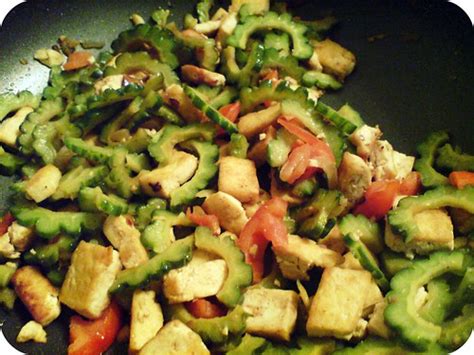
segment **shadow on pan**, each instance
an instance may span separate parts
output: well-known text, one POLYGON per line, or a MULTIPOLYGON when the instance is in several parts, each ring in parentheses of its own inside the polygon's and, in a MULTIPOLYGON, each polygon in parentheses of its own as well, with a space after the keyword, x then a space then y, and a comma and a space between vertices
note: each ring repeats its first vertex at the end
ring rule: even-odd
MULTIPOLYGON (((325 101, 336 106, 348 102, 358 110, 369 124, 379 124, 392 144, 401 151, 413 153, 415 146, 428 132, 439 129, 447 129, 452 133, 455 142, 469 152, 474 152, 474 89, 474 34, 471 22, 465 13, 455 5, 442 1, 381 1, 290 1, 296 13, 306 19, 317 18, 331 13, 341 20, 329 36, 355 53, 358 61, 356 69, 340 92, 325 96, 325 101)), ((80 39, 100 40, 109 43, 123 30, 129 27, 128 17, 136 11, 146 17, 159 6, 172 8, 172 20, 180 22, 185 13, 192 11, 194 4, 188 1, 100 0, 78 0, 72 1, 48 0, 35 0, 19 5, 5 20, 0 33, 0 91, 29 89, 39 93, 47 81, 48 69, 31 60, 35 49, 51 46, 61 34, 80 39), (23 65, 18 61, 27 57, 29 64, 23 65)), ((29 354, 65 353, 68 340, 68 320, 70 313, 66 310, 58 321, 47 327, 48 343, 44 345, 15 344, 18 349, 29 354)), ((30 318, 18 300, 14 311, 10 316, 0 311, 4 323, 3 330, 7 339, 13 344, 19 330, 30 318)), ((9 179, 2 179, 0 183, 0 207, 5 210, 9 179)), ((125 346, 115 345, 108 353, 127 353, 125 346)))

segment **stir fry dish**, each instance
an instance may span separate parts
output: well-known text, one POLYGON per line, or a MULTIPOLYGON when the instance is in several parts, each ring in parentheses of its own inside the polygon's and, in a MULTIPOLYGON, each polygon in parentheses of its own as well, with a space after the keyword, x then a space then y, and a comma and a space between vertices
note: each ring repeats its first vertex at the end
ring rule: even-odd
POLYGON ((0 94, 0 173, 13 177, 10 200, 0 224, 0 304, 16 313, 25 307, 31 320, 20 329, 16 342, 47 343, 48 325, 67 314, 69 338, 68 354, 100 354, 117 345, 133 354, 447 354, 465 344, 474 326, 474 156, 460 150, 445 131, 429 133, 412 157, 396 150, 382 135, 381 127, 367 123, 352 103, 335 108, 325 102, 324 92, 341 89, 357 63, 354 53, 328 38, 336 19, 331 17, 308 21, 294 16, 284 3, 270 4, 268 0, 233 0, 229 8, 220 8, 210 0, 198 2, 195 13, 185 15, 183 30, 170 20, 169 9, 157 9, 148 20, 135 13, 131 18, 132 27, 119 34, 106 51, 101 43, 61 37, 56 45, 36 51, 35 58, 51 68, 49 81, 40 96, 27 91, 0 94))

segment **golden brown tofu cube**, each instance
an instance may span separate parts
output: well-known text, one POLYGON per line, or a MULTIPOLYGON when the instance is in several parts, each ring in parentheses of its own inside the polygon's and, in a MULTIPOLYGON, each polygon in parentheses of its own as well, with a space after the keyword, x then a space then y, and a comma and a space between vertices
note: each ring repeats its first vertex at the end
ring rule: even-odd
POLYGON ((210 355, 209 351, 198 334, 193 331, 181 321, 177 320, 174 320, 169 322, 160 330, 156 336, 145 345, 139 354, 142 355, 185 355, 210 355))
POLYGON ((246 214, 241 202, 234 197, 224 192, 219 191, 219 192, 209 195, 206 199, 202 206, 207 213, 217 216, 220 225, 226 230, 238 235, 248 221, 246 214))
POLYGON ((345 338, 356 330, 358 323, 361 318, 366 298, 366 293, 370 286, 371 276, 369 272, 361 270, 356 270, 344 269, 337 267, 331 267, 324 270, 317 292, 312 301, 306 326, 308 335, 320 337, 327 336, 333 336, 337 338, 345 338))
POLYGON ((342 80, 352 72, 355 66, 356 60, 354 54, 337 43, 330 40, 330 39, 326 39, 318 43, 315 48, 318 56, 319 62, 321 63, 324 72, 334 75, 340 80, 342 80))
POLYGON ((155 291, 151 290, 147 291, 143 290, 136 290, 133 295, 131 312, 129 348, 131 352, 136 352, 142 349, 144 345, 154 337, 163 326, 163 315, 161 307, 159 303, 155 301, 156 295, 155 291))
POLYGON ((240 118, 238 124, 238 131, 246 137, 250 138, 258 134, 263 132, 269 126, 276 122, 281 113, 281 105, 277 103, 263 110, 246 114, 240 118))
POLYGON ((61 172, 55 165, 49 164, 40 169, 26 182, 25 191, 29 198, 33 200, 38 203, 44 200, 53 195, 56 191, 59 185, 60 180, 62 176, 61 172))
POLYGON ((83 316, 93 319, 100 317, 103 311, 110 304, 110 298, 108 291, 114 281, 117 274, 121 268, 121 264, 119 258, 119 253, 112 248, 81 241, 72 256, 71 265, 69 268, 60 292, 60 301, 83 316))
POLYGON ((112 245, 119 251, 120 259, 125 268, 132 268, 144 263, 148 260, 148 255, 146 250, 140 240, 140 232, 134 227, 134 223, 132 217, 128 215, 123 215, 119 216, 110 216, 104 221, 103 232, 112 245))
POLYGON ((202 298, 212 296, 217 294, 226 280, 227 274, 227 266, 225 261, 221 259, 203 262, 192 262, 181 268, 172 270, 163 278, 163 293, 170 303, 178 303, 190 301, 196 298, 202 298))
POLYGON ((247 202, 256 201, 259 196, 259 184, 256 172, 255 162, 248 160, 229 156, 221 159, 220 162, 219 168, 218 189, 233 196, 242 202, 247 202))
POLYGON ((334 266, 342 262, 343 260, 342 256, 334 251, 318 244, 312 240, 294 235, 289 235, 287 245, 275 247, 274 245, 273 247, 280 269, 285 277, 294 280, 308 280, 309 278, 307 271, 314 267, 329 267, 334 266))
POLYGON ((30 266, 24 266, 17 270, 14 274, 11 281, 18 296, 24 304, 32 316, 34 320, 44 326, 49 324, 59 316, 61 310, 58 298, 58 291, 50 282, 37 268, 30 266))
POLYGON ((256 288, 246 290, 244 295, 243 310, 251 315, 246 322, 246 329, 248 333, 254 334, 267 337, 278 340, 288 341, 295 327, 297 315, 298 299, 296 292, 287 290, 256 288))

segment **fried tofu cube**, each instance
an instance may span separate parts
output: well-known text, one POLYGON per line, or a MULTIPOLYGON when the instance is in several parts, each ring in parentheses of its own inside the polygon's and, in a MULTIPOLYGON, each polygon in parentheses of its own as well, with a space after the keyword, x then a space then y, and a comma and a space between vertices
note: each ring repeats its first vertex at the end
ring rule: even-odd
POLYGON ((16 340, 18 343, 22 343, 30 341, 33 341, 37 343, 47 343, 47 335, 41 324, 40 324, 35 321, 30 321, 24 325, 21 329, 17 336, 16 340))
POLYGON ((15 247, 15 249, 19 251, 23 251, 27 249, 27 248, 31 243, 35 235, 32 228, 25 227, 14 221, 8 229, 8 235, 10 239, 11 244, 15 247))
POLYGON ((328 38, 323 41, 317 43, 315 47, 320 64, 321 63, 324 72, 334 75, 341 81, 353 71, 356 63, 356 59, 353 53, 343 47, 337 43, 332 41, 328 38))
POLYGON ((112 248, 81 241, 72 256, 71 263, 60 292, 60 301, 78 313, 88 318, 93 319, 99 318, 104 309, 107 308, 110 302, 110 297, 108 291, 114 281, 117 274, 121 268, 119 253, 112 248))
POLYGON ((352 154, 348 152, 345 152, 338 170, 338 182, 340 190, 348 200, 348 201, 351 206, 360 200, 364 197, 365 192, 371 183, 372 179, 372 173, 370 168, 366 162, 362 158, 357 155, 352 154))
POLYGON ((355 130, 349 137, 350 142, 355 146, 357 150, 357 154, 364 159, 368 159, 372 152, 375 148, 375 145, 379 138, 381 137, 382 133, 378 127, 372 127, 367 125, 363 125, 355 130))
MULTIPOLYGON (((225 84, 226 79, 224 75, 193 65, 186 64, 181 67, 181 73, 184 80, 196 84, 205 84, 213 87, 226 85, 225 84)), ((220 21, 217 21, 217 25, 215 29, 216 31, 220 25, 220 21)), ((203 23, 199 25, 204 25, 203 23)))
POLYGON ((154 338, 147 343, 139 353, 141 355, 154 355, 158 354, 163 355, 180 355, 184 354, 195 355, 210 355, 209 351, 198 334, 193 331, 181 321, 177 320, 174 320, 167 323, 158 333, 154 338))
POLYGON ((143 171, 138 176, 139 183, 143 191, 150 196, 158 196, 166 198, 169 198, 172 191, 178 188, 193 176, 198 166, 198 160, 194 155, 179 151, 173 154, 172 162, 164 167, 159 167, 151 171, 143 171))
POLYGON ((318 241, 318 245, 319 244, 337 252, 338 253, 342 255, 347 249, 346 245, 344 241, 343 236, 339 229, 339 228, 336 224, 331 230, 325 237, 318 241))
POLYGON ((246 322, 246 330, 248 333, 267 337, 277 340, 288 341, 295 327, 297 317, 298 297, 295 291, 286 290, 257 288, 253 288, 246 291, 244 295, 243 307, 244 311, 250 314, 246 322))
POLYGON ((366 293, 369 288, 372 277, 369 272, 362 270, 356 270, 344 269, 337 267, 331 267, 324 270, 317 292, 312 301, 306 326, 308 335, 320 337, 329 336, 344 339, 355 331, 362 316, 364 306, 366 299, 366 293))
POLYGON ((217 216, 220 225, 226 230, 238 235, 248 221, 246 213, 241 202, 234 197, 224 192, 219 191, 219 192, 209 195, 204 202, 202 206, 206 213, 217 216))
POLYGON ((276 103, 265 109, 256 112, 252 112, 240 117, 238 124, 238 129, 241 134, 248 138, 251 138, 264 131, 268 127, 275 123, 281 113, 281 103, 276 103))
POLYGON ((140 234, 139 230, 135 228, 132 217, 128 215, 122 215, 120 216, 110 216, 104 221, 103 231, 105 235, 110 242, 119 252, 121 262, 125 268, 133 268, 148 261, 148 255, 146 250, 140 240, 140 234))
MULTIPOLYGON (((372 312, 375 305, 383 300, 383 295, 373 277, 371 279, 370 286, 367 291, 364 305, 363 310, 363 317, 369 314, 372 312)), ((353 255, 351 252, 347 252, 344 256, 344 262, 337 266, 345 269, 360 270, 365 270, 357 259, 353 255)))
POLYGON ((370 161, 374 166, 374 174, 375 180, 400 179, 404 178, 412 171, 415 159, 413 156, 408 156, 402 153, 396 152, 388 141, 376 141, 375 148, 370 157, 370 161))
POLYGON ((306 238, 302 238, 296 235, 288 235, 288 241, 287 245, 278 246, 272 246, 277 259, 280 269, 285 277, 294 280, 308 280, 309 278, 307 272, 314 267, 322 267, 322 268, 334 266, 342 262, 343 260, 342 256, 336 252, 323 246, 321 246, 312 240, 306 238))
POLYGON ((130 335, 129 348, 131 352, 137 352, 142 349, 144 345, 154 337, 163 326, 163 315, 161 307, 159 303, 155 301, 156 295, 155 291, 151 290, 147 291, 143 290, 136 290, 133 295, 131 310, 130 335))
POLYGON ((25 191, 28 197, 38 203, 44 200, 53 195, 56 191, 59 185, 60 180, 62 176, 61 172, 55 165, 49 164, 40 169, 26 182, 25 191))
POLYGON ((190 301, 196 298, 202 298, 216 295, 222 287, 227 276, 227 266, 225 261, 220 259, 199 263, 191 263, 181 268, 172 270, 163 278, 163 292, 165 296, 171 304, 190 301))
POLYGON ((375 305, 373 313, 369 316, 368 329, 369 334, 382 337, 382 338, 389 339, 391 335, 391 331, 385 322, 384 312, 387 305, 387 301, 383 300, 375 305))
POLYGON ((25 266, 18 269, 14 274, 11 281, 14 287, 16 293, 20 299, 24 304, 32 316, 34 320, 44 326, 48 325, 60 315, 61 308, 58 298, 58 291, 50 282, 37 268, 30 266, 25 266))
POLYGON ((259 184, 256 171, 255 163, 251 160, 238 158, 230 156, 221 158, 219 168, 218 189, 233 196, 243 203, 255 201, 259 198, 259 184))
POLYGON ((402 236, 394 234, 388 222, 386 223, 385 230, 385 242, 389 248, 397 252, 402 252, 411 257, 413 253, 422 254, 427 254, 434 250, 439 250, 443 249, 452 250, 454 247, 454 238, 453 225, 451 219, 445 210, 441 209, 433 209, 431 210, 425 210, 415 214, 412 222, 417 225, 419 232, 411 241, 405 242, 402 236))
POLYGON ((12 147, 16 147, 16 143, 17 139, 20 134, 20 127, 25 120, 28 114, 35 110, 30 107, 23 107, 16 112, 13 116, 6 119, 0 123, 0 142, 12 147))

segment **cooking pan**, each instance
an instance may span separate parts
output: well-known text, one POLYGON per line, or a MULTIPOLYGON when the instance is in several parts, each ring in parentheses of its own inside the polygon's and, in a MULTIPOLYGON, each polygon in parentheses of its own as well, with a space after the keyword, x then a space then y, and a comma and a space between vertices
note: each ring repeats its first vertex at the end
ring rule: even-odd
MULTIPOLYGON (((323 101, 338 107, 347 101, 361 113, 366 122, 372 125, 379 124, 388 140, 400 151, 414 153, 415 145, 431 130, 446 129, 451 132, 455 142, 469 152, 474 153, 474 32, 468 16, 457 6, 444 1, 406 1, 402 0, 384 1, 348 1, 291 1, 295 13, 306 19, 317 18, 332 12, 340 21, 329 36, 355 53, 358 60, 356 69, 340 92, 327 94, 323 101)), ((120 32, 129 26, 127 18, 136 11, 146 17, 159 6, 172 8, 172 20, 180 22, 185 13, 192 11, 194 5, 193 1, 99 0, 35 0, 19 5, 6 18, 0 32, 0 91, 30 89, 38 94, 47 81, 48 69, 31 60, 34 49, 50 47, 61 34, 85 40, 100 40, 109 44, 120 32), (22 58, 28 59, 28 64, 19 64, 22 58)), ((8 341, 21 351, 30 354, 65 354, 68 340, 68 321, 70 313, 64 308, 61 318, 47 328, 48 344, 16 344, 15 339, 20 329, 31 317, 19 301, 10 315, 0 309, 4 335, 8 341)), ((0 179, 0 208, 7 209, 6 198, 9 193, 9 179, 0 179)), ((108 353, 127 353, 125 346, 115 345, 108 353)))

